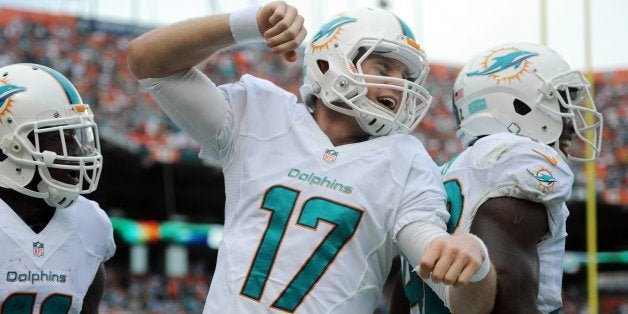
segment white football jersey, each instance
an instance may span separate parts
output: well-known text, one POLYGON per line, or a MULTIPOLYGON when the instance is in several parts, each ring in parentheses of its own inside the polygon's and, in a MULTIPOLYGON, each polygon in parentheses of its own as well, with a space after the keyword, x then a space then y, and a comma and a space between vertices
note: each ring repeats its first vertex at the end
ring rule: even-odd
MULTIPOLYGON (((437 167, 418 140, 410 135, 395 135, 375 138, 368 141, 335 147, 319 127, 305 105, 298 103, 295 96, 264 80, 245 74, 238 83, 219 86, 220 93, 229 103, 225 121, 216 139, 202 142, 201 157, 220 164, 224 172, 226 199, 224 232, 204 313, 372 313, 380 300, 383 285, 390 271, 392 260, 397 253, 393 241, 400 229, 409 223, 421 220, 436 224, 444 229, 448 216, 445 196, 437 167)), ((195 82, 164 84, 164 80, 152 79, 143 82, 158 100, 165 102, 175 99, 170 112, 175 116, 186 116, 180 113, 184 108, 199 108, 194 105, 184 106, 179 102, 200 94, 188 89, 185 93, 175 90, 177 86, 217 88, 192 73, 186 78, 195 82)), ((186 125, 193 117, 188 116, 178 122, 186 132, 199 134, 198 130, 212 128, 186 125)))
POLYGON ((57 210, 48 225, 40 232, 36 233, 4 202, 0 199, 0 283, 0 307, 4 313, 79 313, 82 307, 83 299, 95 276, 100 264, 110 258, 116 252, 111 222, 103 210, 94 202, 81 196, 69 207, 57 210))
MULTIPOLYGON (((544 204, 547 209, 549 228, 549 232, 537 246, 540 264, 538 306, 542 313, 549 313, 558 309, 562 306, 561 292, 563 271, 562 266, 566 234, 566 220, 569 213, 565 204, 570 195, 574 177, 566 162, 551 147, 528 138, 507 133, 500 133, 482 138, 441 167, 442 178, 447 192, 451 218, 448 224, 448 232, 453 233, 468 233, 478 208, 489 198, 508 197, 523 199, 544 204)), ((411 313, 449 313, 435 293, 414 274, 410 273, 408 264, 403 262, 403 273, 406 283, 406 294, 413 305, 411 313)))

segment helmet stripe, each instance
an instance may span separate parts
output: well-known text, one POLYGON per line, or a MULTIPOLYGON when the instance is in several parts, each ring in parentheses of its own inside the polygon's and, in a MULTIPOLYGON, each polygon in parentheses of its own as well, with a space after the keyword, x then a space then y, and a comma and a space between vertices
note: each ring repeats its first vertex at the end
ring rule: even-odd
POLYGON ((51 68, 42 65, 36 64, 29 64, 41 69, 47 72, 53 76, 63 88, 71 104, 81 104, 82 102, 80 96, 72 84, 67 78, 57 71, 51 68))
POLYGON ((417 41, 416 40, 413 33, 407 24, 402 20, 399 17, 395 16, 395 17, 399 22, 400 24, 404 35, 410 38, 415 41, 417 41))
POLYGON ((0 86, 0 107, 4 106, 7 100, 15 94, 26 90, 26 88, 13 85, 3 85, 5 86, 0 86))

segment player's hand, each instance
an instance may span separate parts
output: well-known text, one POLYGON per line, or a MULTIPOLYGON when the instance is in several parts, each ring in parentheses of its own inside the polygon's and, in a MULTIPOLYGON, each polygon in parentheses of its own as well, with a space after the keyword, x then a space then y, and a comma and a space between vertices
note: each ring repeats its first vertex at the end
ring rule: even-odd
POLYGON ((297 60, 296 50, 304 40, 307 34, 304 24, 304 20, 303 16, 299 15, 296 8, 281 1, 275 1, 265 5, 257 12, 257 22, 261 32, 264 36, 266 45, 271 49, 273 53, 283 54, 286 60, 292 62, 297 60))
POLYGON ((484 256, 483 250, 481 245, 477 239, 468 234, 461 234, 444 237, 440 237, 433 240, 427 247, 424 255, 420 263, 419 276, 424 279, 430 279, 436 283, 441 282, 458 287, 468 284, 470 279, 477 271, 481 266, 484 256))

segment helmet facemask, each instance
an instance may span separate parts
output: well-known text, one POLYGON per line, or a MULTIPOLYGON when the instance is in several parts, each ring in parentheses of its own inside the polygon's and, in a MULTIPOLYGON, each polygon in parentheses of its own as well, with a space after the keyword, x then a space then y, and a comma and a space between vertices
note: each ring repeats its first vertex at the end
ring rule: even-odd
POLYGON ((557 76, 549 82, 545 81, 540 91, 544 91, 543 96, 551 99, 559 103, 559 111, 546 106, 541 101, 539 107, 549 114, 561 117, 563 122, 563 132, 557 141, 549 144, 571 160, 582 162, 593 161, 599 158, 602 138, 602 117, 596 108, 590 90, 590 85, 581 72, 573 70, 557 76))
MULTIPOLYGON (((66 118, 39 119, 33 122, 22 124, 15 132, 13 147, 24 149, 31 158, 27 159, 13 154, 8 154, 8 158, 23 168, 36 168, 41 181, 37 184, 33 192, 48 194, 44 199, 48 205, 61 208, 69 206, 79 195, 93 192, 97 188, 102 166, 102 158, 96 125, 91 114, 87 112, 72 112, 77 108, 83 111, 88 110, 86 105, 72 105, 67 108, 66 118)), ((31 188, 31 183, 23 188, 31 188)))

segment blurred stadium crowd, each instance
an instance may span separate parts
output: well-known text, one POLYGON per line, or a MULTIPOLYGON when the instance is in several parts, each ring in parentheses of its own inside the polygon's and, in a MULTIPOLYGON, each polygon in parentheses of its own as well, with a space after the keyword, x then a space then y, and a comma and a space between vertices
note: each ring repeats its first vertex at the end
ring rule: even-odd
MULTIPOLYGON (((147 93, 141 90, 137 81, 127 68, 125 51, 128 42, 146 29, 131 25, 118 25, 65 16, 0 9, 0 65, 21 62, 32 62, 47 65, 65 74, 75 85, 86 103, 91 104, 94 109, 102 139, 141 156, 152 162, 173 163, 181 162, 200 163, 197 157, 199 146, 168 119, 147 93)), ((210 280, 205 272, 197 270, 182 278, 170 278, 157 274, 137 276, 129 274, 127 270, 117 269, 109 272, 108 287, 102 305, 105 313, 201 313, 210 280)), ((625 169, 628 162, 628 69, 619 71, 594 74, 595 101, 604 118, 603 151, 597 167, 597 188, 602 203, 628 205, 628 174, 625 169)), ((432 108, 415 133, 438 164, 448 160, 462 149, 455 135, 455 123, 450 113, 452 88, 459 68, 454 66, 432 65, 426 87, 434 97, 432 108)), ((248 73, 271 80, 298 95, 301 78, 301 63, 288 63, 259 46, 246 46, 225 51, 204 63, 202 70, 227 82, 237 80, 241 74, 248 73)), ((577 179, 572 198, 581 201, 586 197, 584 169, 573 166, 577 179)), ((570 296, 584 292, 566 292, 563 313, 580 313, 585 304, 570 296)), ((614 297, 606 300, 614 305, 606 313, 628 313, 628 297, 614 297)))
POLYGON ((159 274, 131 275, 124 271, 112 271, 108 268, 108 275, 107 288, 101 304, 101 312, 111 314, 134 313, 170 314, 187 313, 201 313, 209 287, 210 278, 208 278, 206 273, 193 273, 181 278, 175 277, 167 278, 159 274))

